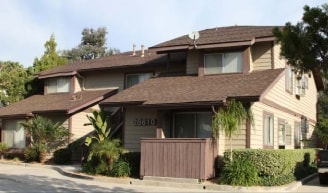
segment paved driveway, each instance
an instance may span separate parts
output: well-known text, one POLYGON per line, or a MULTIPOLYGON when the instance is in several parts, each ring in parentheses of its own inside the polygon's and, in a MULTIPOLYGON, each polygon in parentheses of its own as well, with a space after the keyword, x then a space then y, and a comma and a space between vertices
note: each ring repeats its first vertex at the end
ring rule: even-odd
POLYGON ((61 175, 60 173, 52 169, 45 168, 31 167, 26 167, 19 165, 14 165, 0 164, 0 192, 114 192, 118 193, 129 192, 133 193, 150 192, 211 192, 207 190, 183 189, 166 187, 146 186, 142 185, 124 184, 117 184, 108 182, 104 182, 86 179, 81 179, 73 178, 61 175))

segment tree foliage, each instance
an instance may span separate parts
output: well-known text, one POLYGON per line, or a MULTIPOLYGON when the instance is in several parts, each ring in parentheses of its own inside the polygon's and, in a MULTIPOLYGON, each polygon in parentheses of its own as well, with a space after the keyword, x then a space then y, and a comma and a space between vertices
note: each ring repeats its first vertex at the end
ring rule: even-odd
POLYGON ((97 29, 96 30, 92 28, 85 28, 83 29, 81 34, 82 36, 80 44, 76 47, 70 50, 63 50, 61 54, 71 62, 84 60, 88 60, 98 58, 100 57, 112 55, 121 52, 117 49, 113 48, 111 48, 107 50, 106 44, 106 40, 107 30, 105 27, 101 27, 97 29))
MULTIPOLYGON (((320 72, 322 76, 326 79, 328 78, 328 4, 324 4, 320 7, 314 7, 304 6, 304 11, 302 21, 294 25, 288 22, 282 30, 275 28, 273 32, 277 39, 281 44, 281 55, 286 58, 288 63, 294 67, 296 73, 300 74, 311 71, 314 72, 320 72)), ((327 107, 328 103, 327 89, 321 95, 318 102, 318 120, 315 131, 319 138, 326 144, 328 143, 328 111, 327 107)))
POLYGON ((7 61, 5 62, 1 62, 0 60, 0 83, 1 81, 0 88, 0 100, 3 105, 8 105, 21 100, 23 99, 25 94, 26 94, 25 83, 28 79, 28 75, 26 71, 23 66, 16 62, 7 61))
POLYGON ((324 147, 327 148, 328 142, 328 89, 326 89, 322 92, 321 92, 319 97, 318 104, 318 109, 317 107, 318 113, 318 121, 315 128, 315 132, 319 138, 323 143, 324 147))
POLYGON ((40 59, 36 58, 35 59, 33 65, 33 69, 34 73, 37 73, 54 67, 66 64, 67 62, 65 58, 60 56, 57 52, 56 48, 57 46, 57 44, 55 40, 55 36, 53 34, 49 37, 51 38, 44 44, 45 50, 43 55, 40 59))
POLYGON ((108 117, 106 115, 104 111, 100 111, 94 110, 92 112, 92 116, 87 115, 88 120, 95 130, 95 133, 91 136, 86 137, 85 141, 85 145, 88 146, 90 146, 93 141, 96 141, 98 143, 99 143, 109 138, 109 137, 111 130, 108 123, 109 123, 108 117))
POLYGON ((295 71, 300 74, 311 71, 316 72, 320 72, 327 77, 328 67, 328 4, 324 4, 321 8, 319 7, 314 7, 304 6, 304 11, 302 21, 294 25, 289 22, 285 25, 283 29, 279 28, 274 28, 273 33, 277 39, 277 41, 281 43, 281 55, 286 58, 287 62, 294 67, 295 71))
POLYGON ((215 138, 218 138, 220 129, 224 131, 226 136, 230 139, 230 143, 231 161, 232 159, 232 136, 237 132, 240 127, 242 123, 242 122, 247 120, 251 122, 253 121, 253 117, 252 112, 248 109, 245 108, 242 103, 233 99, 234 100, 228 101, 227 100, 227 104, 225 108, 219 108, 221 109, 217 112, 213 112, 215 113, 213 118, 212 125, 213 134, 215 138))
POLYGON ((66 142, 67 142, 70 135, 69 131, 59 123, 60 122, 55 123, 49 119, 41 116, 36 115, 30 119, 26 122, 19 123, 31 134, 31 142, 33 146, 36 146, 41 145, 45 147, 50 150, 54 149, 62 145, 66 142))

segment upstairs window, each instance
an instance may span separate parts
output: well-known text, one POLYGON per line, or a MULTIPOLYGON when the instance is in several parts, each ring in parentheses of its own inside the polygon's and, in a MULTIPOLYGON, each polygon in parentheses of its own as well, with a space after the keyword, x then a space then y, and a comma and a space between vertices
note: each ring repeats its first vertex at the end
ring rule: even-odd
POLYGON ((231 73, 235 73, 242 72, 243 68, 243 56, 242 52, 232 52, 228 53, 223 53, 205 54, 204 57, 204 64, 205 68, 204 69, 204 73, 208 75, 213 74, 231 73))
POLYGON ((47 93, 60 93, 69 92, 70 90, 70 82, 71 78, 67 77, 63 77, 59 78, 54 78, 47 80, 47 93))
POLYGON ((125 87, 128 88, 132 86, 142 82, 149 79, 153 76, 153 73, 140 73, 138 74, 127 74, 126 77, 126 83, 125 87))
POLYGON ((293 94, 293 86, 294 74, 292 68, 289 66, 287 66, 286 69, 285 80, 286 78, 286 91, 292 94, 293 94))

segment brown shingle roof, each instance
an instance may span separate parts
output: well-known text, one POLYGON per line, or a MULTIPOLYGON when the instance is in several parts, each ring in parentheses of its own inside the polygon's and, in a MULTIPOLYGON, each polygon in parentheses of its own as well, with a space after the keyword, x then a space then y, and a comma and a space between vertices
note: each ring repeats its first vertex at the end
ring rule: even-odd
MULTIPOLYGON (((228 43, 237 42, 252 41, 257 39, 255 38, 260 38, 273 37, 272 31, 275 26, 231 26, 229 27, 224 27, 208 29, 199 31, 199 37, 196 41, 197 46, 213 44, 228 43)), ((174 47, 178 46, 182 49, 183 45, 187 47, 193 46, 193 41, 187 36, 189 35, 185 35, 159 44, 153 46, 149 48, 151 49, 157 48, 174 47)))
POLYGON ((219 103, 231 97, 234 98, 250 98, 258 100, 262 93, 274 82, 284 69, 276 69, 274 70, 255 71, 248 74, 232 74, 208 76, 201 77, 193 76, 165 77, 153 78, 130 88, 119 93, 101 102, 101 104, 110 104, 110 105, 135 103, 143 105, 169 105, 198 104, 219 103))
POLYGON ((33 113, 38 113, 59 112, 67 114, 70 114, 87 107, 95 104, 107 97, 117 93, 117 89, 111 89, 107 90, 85 91, 74 93, 62 93, 43 95, 34 95, 28 98, 5 107, 0 108, 0 117, 15 116, 29 116, 33 113), (75 100, 72 99, 75 98, 75 100))
MULTIPOLYGON (((136 51, 136 55, 132 55, 132 52, 127 52, 115 55, 113 55, 92 60, 82 61, 76 62, 69 64, 56 67, 39 73, 38 77, 42 79, 42 78, 46 78, 50 76, 57 76, 58 74, 62 74, 71 75, 77 72, 84 71, 97 70, 104 69, 121 68, 142 65, 149 65, 162 63, 166 64, 168 59, 166 54, 158 54, 153 51, 145 50, 144 57, 141 57, 140 51, 136 51)), ((170 58, 171 62, 180 61, 185 60, 185 55, 179 54, 175 54, 170 58)))

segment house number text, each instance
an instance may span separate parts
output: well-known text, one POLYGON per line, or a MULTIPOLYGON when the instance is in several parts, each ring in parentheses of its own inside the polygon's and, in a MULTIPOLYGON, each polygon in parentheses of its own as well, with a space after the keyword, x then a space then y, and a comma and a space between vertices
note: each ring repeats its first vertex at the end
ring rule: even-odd
POLYGON ((133 123, 134 126, 155 126, 157 122, 158 121, 154 118, 136 118, 133 123))

